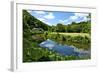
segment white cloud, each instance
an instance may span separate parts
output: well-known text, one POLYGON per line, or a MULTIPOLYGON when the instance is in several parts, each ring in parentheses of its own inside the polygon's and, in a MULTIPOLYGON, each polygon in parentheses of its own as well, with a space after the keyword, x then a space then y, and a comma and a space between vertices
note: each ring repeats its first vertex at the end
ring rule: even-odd
POLYGON ((60 23, 65 23, 63 24, 67 23, 65 24, 71 24, 71 21, 68 19, 64 19, 66 20, 59 20, 60 23))
POLYGON ((70 21, 66 22, 66 24, 71 24, 72 22, 73 21, 70 21))
POLYGON ((39 19, 41 21, 45 21, 45 19, 43 18, 36 18, 39 19))
POLYGON ((80 23, 78 22, 87 21, 91 19, 86 17, 90 14, 84 13, 74 13, 74 15, 69 17, 69 18, 64 20, 60 20, 58 21, 62 23, 71 24, 73 22, 80 23))
POLYGON ((44 18, 49 19, 54 19, 56 17, 52 14, 54 13, 49 13, 49 14, 44 16, 44 18))
POLYGON ((27 10, 28 13, 31 13, 33 11, 31 10, 27 10))
POLYGON ((69 17, 68 21, 69 20, 71 20, 73 23, 73 21, 78 23, 79 22, 91 20, 86 17, 90 14, 86 13, 74 13, 74 15, 69 17))
POLYGON ((77 20, 78 18, 78 16, 71 16, 70 15, 69 20, 77 20))
POLYGON ((61 23, 65 21, 63 20, 59 20, 60 23, 61 21, 61 23))
POLYGON ((63 22, 63 20, 59 20, 59 22, 63 22))
POLYGON ((33 11, 37 14, 45 14, 45 12, 43 11, 33 11))
POLYGON ((59 20, 59 22, 68 22, 68 20, 59 20))
POLYGON ((83 21, 87 21, 87 17, 83 17, 83 21))
POLYGON ((75 16, 82 17, 86 17, 90 14, 86 13, 74 13, 75 16))
POLYGON ((51 25, 50 23, 45 21, 46 24, 51 25))
POLYGON ((74 15, 72 16, 71 16, 67 19, 63 20, 59 20, 59 22, 66 23, 67 24, 71 24, 72 22, 77 20, 78 18, 79 17, 74 15))
POLYGON ((45 20, 47 19, 41 18, 36 18, 43 22, 49 25, 52 25, 50 23, 45 20))
POLYGON ((84 16, 83 21, 87 21, 92 19, 86 17, 85 17, 84 16))

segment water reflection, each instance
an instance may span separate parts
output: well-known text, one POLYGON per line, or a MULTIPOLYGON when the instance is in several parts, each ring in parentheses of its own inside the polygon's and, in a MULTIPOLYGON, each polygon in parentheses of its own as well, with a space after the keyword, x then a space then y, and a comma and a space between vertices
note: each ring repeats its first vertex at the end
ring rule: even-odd
POLYGON ((53 41, 49 39, 47 39, 47 40, 40 43, 39 46, 45 48, 49 49, 50 50, 54 51, 62 55, 68 55, 68 56, 72 55, 82 57, 90 57, 90 51, 88 49, 87 51, 82 49, 76 48, 75 46, 71 46, 59 44, 54 41, 53 41))

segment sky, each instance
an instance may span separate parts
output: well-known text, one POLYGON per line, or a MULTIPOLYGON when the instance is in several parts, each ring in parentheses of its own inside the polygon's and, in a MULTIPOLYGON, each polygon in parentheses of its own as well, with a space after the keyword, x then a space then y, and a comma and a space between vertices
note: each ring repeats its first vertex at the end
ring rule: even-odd
POLYGON ((70 12, 64 12, 56 11, 58 12, 54 11, 38 11, 34 10, 36 11, 32 10, 27 10, 30 14, 38 19, 43 22, 47 24, 52 26, 53 24, 54 26, 58 24, 56 23, 61 23, 65 25, 71 24, 73 22, 80 23, 78 22, 87 21, 91 19, 86 17, 89 16, 89 13, 84 13, 70 12))

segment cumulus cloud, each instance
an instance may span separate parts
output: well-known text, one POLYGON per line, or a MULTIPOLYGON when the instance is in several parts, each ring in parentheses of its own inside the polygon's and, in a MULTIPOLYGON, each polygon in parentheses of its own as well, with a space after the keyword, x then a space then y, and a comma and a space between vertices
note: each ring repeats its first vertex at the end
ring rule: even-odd
POLYGON ((70 19, 73 23, 73 21, 78 23, 79 22, 91 20, 90 19, 86 17, 90 15, 87 13, 74 13, 74 15, 69 17, 69 21, 70 19))
POLYGON ((90 15, 87 13, 74 13, 75 16, 80 17, 86 17, 90 15))
POLYGON ((45 19, 43 18, 36 18, 39 19, 41 21, 45 21, 45 19))
POLYGON ((69 20, 77 20, 79 18, 76 16, 71 16, 70 15, 69 20))
POLYGON ((74 15, 73 15, 68 18, 64 20, 60 20, 58 21, 62 23, 71 24, 73 22, 80 23, 78 22, 87 21, 91 19, 86 17, 90 15, 87 13, 74 13, 74 15))
POLYGON ((59 20, 59 23, 65 23, 63 24, 67 23, 65 24, 71 24, 71 21, 68 19, 64 19, 66 20, 59 20))
POLYGON ((33 11, 37 14, 45 14, 45 12, 43 11, 33 11))
POLYGON ((27 10, 28 13, 31 13, 33 11, 31 10, 27 10))
POLYGON ((49 19, 54 19, 56 17, 52 14, 54 13, 49 13, 49 14, 44 16, 44 18, 49 19))
POLYGON ((85 17, 84 18, 83 16, 83 21, 88 21, 92 19, 85 17))
POLYGON ((43 22, 49 25, 52 25, 50 23, 45 20, 47 19, 41 18, 36 18, 43 22))
POLYGON ((59 22, 68 22, 67 18, 66 20, 59 20, 59 22))
POLYGON ((46 24, 51 25, 51 23, 44 21, 46 24))

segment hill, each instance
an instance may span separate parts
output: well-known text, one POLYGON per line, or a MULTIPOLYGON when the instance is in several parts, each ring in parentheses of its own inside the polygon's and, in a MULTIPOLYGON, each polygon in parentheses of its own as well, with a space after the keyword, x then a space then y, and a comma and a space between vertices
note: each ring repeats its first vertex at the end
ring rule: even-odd
POLYGON ((42 28, 42 29, 47 31, 50 26, 44 23, 33 16, 25 10, 23 10, 23 23, 24 29, 29 28, 29 29, 38 28, 42 28))

